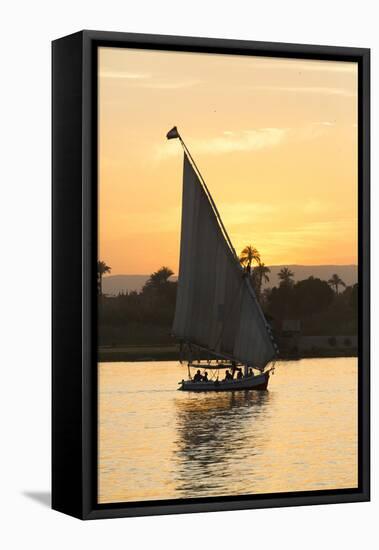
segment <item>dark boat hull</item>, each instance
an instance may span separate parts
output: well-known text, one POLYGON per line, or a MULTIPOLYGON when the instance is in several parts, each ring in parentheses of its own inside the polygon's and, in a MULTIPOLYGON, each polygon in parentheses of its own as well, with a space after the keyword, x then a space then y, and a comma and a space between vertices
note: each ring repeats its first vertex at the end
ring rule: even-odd
POLYGON ((195 382, 192 380, 182 381, 180 386, 178 389, 181 391, 202 392, 217 391, 215 392, 226 391, 259 390, 263 391, 267 389, 270 374, 267 372, 255 376, 238 379, 222 381, 195 382))

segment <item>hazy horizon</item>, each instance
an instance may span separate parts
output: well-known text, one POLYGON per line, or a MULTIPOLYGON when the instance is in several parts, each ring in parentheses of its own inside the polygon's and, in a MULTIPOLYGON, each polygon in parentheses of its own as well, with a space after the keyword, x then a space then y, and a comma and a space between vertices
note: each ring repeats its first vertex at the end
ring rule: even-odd
MULTIPOLYGON (((358 263, 343 263, 339 264, 335 263, 323 264, 298 264, 292 263, 294 264, 264 264, 271 268, 278 268, 287 267, 289 268, 298 266, 299 267, 327 267, 331 266, 340 267, 354 267, 358 268, 358 263)), ((163 264, 157 267, 150 273, 135 272, 129 273, 126 272, 114 273, 113 270, 108 274, 103 275, 103 278, 106 278, 114 276, 148 276, 155 271, 157 271, 160 267, 164 267, 163 264)), ((176 276, 179 274, 175 271, 174 274, 176 276)), ((257 265, 253 264, 253 268, 257 265)), ((165 267, 170 267, 169 265, 165 267)))
MULTIPOLYGON (((338 265, 334 264, 324 265, 310 265, 288 264, 286 265, 268 266, 271 270, 269 282, 263 282, 263 288, 271 288, 279 284, 278 273, 282 267, 289 267, 294 272, 294 281, 302 280, 312 276, 324 280, 328 280, 336 272, 348 286, 356 283, 358 279, 358 266, 353 264, 347 265, 338 265)), ((112 295, 116 295, 120 292, 133 291, 140 291, 150 275, 149 273, 141 274, 112 274, 103 276, 103 289, 105 294, 112 295)), ((172 280, 177 280, 177 274, 173 274, 172 280)))

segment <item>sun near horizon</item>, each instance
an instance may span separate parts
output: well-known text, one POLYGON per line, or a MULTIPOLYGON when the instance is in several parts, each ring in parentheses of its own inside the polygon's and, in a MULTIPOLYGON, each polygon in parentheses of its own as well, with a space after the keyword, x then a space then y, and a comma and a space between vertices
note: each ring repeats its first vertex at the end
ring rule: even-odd
POLYGON ((99 258, 112 267, 112 274, 152 273, 165 264, 178 273, 183 153, 177 140, 166 141, 165 135, 172 126, 177 125, 208 185, 237 253, 249 243, 256 247, 266 265, 357 265, 358 140, 357 129, 357 67, 356 63, 184 53, 110 48, 99 48, 99 258))

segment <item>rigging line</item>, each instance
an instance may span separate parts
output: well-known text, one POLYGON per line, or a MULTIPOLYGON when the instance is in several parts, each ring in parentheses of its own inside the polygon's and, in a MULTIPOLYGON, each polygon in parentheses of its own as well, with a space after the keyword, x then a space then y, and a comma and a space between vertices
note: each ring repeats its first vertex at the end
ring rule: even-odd
POLYGON ((236 359, 235 358, 229 355, 224 353, 220 353, 203 346, 204 345, 194 343, 194 347, 195 346, 201 350, 203 350, 207 352, 216 357, 219 357, 224 360, 228 360, 232 361, 236 359))
POLYGON ((178 132, 178 136, 181 143, 185 152, 189 158, 201 182, 217 218, 228 244, 235 259, 238 261, 238 258, 229 236, 218 211, 217 207, 201 173, 194 160, 188 148, 178 132))

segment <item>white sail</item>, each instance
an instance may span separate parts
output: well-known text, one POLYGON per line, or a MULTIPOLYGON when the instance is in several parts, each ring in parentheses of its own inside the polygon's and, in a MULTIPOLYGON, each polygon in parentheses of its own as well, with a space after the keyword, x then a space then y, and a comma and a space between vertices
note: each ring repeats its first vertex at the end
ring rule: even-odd
POLYGON ((253 290, 249 279, 240 266, 224 234, 209 196, 203 186, 185 153, 184 159, 180 261, 176 307, 173 329, 174 335, 182 341, 193 344, 208 350, 216 356, 223 356, 242 363, 262 368, 275 357, 275 347, 270 330, 253 290))

